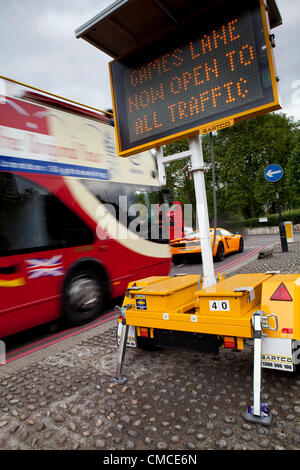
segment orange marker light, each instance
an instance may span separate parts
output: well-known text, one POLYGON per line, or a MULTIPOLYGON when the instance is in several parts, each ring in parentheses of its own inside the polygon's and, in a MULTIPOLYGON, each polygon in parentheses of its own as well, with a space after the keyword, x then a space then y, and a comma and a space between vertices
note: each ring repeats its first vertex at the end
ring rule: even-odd
POLYGON ((236 347, 236 341, 235 337, 226 337, 225 335, 224 340, 224 348, 228 348, 235 349, 236 347))
POLYGON ((149 335, 149 330, 150 329, 141 327, 140 330, 140 336, 143 337, 147 337, 148 339, 149 335))

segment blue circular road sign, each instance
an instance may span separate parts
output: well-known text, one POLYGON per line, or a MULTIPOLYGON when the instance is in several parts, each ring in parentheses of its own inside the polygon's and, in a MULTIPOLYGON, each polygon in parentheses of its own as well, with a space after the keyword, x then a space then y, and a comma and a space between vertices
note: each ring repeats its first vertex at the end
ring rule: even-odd
POLYGON ((264 172, 264 175, 267 181, 274 183, 278 182, 282 177, 283 175, 283 169, 277 164, 272 164, 267 166, 264 172))

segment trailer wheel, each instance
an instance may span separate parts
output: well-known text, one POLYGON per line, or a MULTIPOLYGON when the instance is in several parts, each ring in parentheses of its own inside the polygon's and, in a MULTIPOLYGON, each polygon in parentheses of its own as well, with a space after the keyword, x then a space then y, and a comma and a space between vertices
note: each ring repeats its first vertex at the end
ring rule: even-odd
POLYGON ((148 351, 154 351, 156 348, 155 339, 153 338, 146 338, 138 336, 137 337, 137 347, 143 350, 148 351))
POLYGON ((300 376, 300 341, 297 341, 293 340, 292 345, 293 360, 295 368, 294 370, 294 374, 298 376, 299 374, 300 376))
POLYGON ((63 294, 63 303, 64 317, 70 325, 75 326, 81 325, 89 321, 97 315, 101 314, 104 302, 105 291, 103 279, 101 277, 94 269, 82 267, 73 272, 66 281, 63 294))

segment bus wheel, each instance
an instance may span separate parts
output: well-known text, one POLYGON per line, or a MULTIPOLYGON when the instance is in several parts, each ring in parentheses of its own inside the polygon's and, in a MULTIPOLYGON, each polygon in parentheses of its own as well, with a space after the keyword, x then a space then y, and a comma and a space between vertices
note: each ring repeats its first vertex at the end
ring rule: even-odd
POLYGON ((76 326, 81 325, 91 320, 95 316, 101 313, 104 301, 104 285, 101 277, 98 273, 91 269, 83 268, 76 271, 67 281, 64 291, 63 300, 65 317, 69 324, 76 326))

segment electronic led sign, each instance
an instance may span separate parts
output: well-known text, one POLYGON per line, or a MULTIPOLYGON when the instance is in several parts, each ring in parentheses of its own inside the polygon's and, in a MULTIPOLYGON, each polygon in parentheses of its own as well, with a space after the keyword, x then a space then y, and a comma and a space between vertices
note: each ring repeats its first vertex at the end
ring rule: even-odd
POLYGON ((125 156, 194 134, 198 132, 203 133, 228 126, 237 121, 280 108, 267 20, 263 0, 249 0, 241 2, 228 0, 189 22, 181 25, 155 43, 142 48, 135 53, 110 63, 110 70, 116 126, 118 151, 119 155, 125 156))

